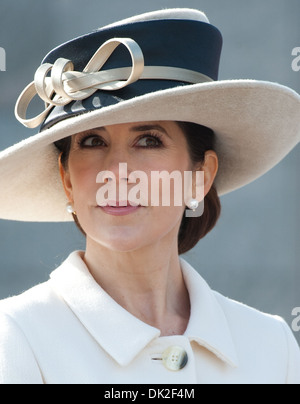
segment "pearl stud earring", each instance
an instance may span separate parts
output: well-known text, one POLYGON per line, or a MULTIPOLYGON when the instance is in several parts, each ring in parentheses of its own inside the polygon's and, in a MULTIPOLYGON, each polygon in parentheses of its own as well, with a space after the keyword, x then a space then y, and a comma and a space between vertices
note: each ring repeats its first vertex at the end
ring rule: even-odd
POLYGON ((199 202, 195 199, 190 199, 187 204, 187 207, 192 210, 194 211, 198 208, 199 204, 199 202))
POLYGON ((68 213, 73 214, 74 212, 74 210, 72 205, 70 202, 66 204, 66 209, 68 213))

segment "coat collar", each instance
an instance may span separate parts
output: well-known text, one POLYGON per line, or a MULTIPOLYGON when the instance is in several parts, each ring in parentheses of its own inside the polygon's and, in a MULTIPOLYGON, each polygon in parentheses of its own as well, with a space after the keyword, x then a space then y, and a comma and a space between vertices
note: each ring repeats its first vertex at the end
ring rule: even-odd
MULTIPOLYGON (((73 252, 65 262, 50 275, 52 286, 55 290, 64 300, 83 325, 108 354, 114 358, 121 366, 126 366, 153 340, 160 336, 160 330, 146 324, 135 317, 119 305, 98 285, 90 274, 79 252, 73 252), (119 339, 126 340, 126 351, 119 339)), ((196 271, 185 261, 181 258, 181 266, 191 302, 191 314, 189 324, 185 333, 186 337, 204 347, 231 366, 237 366, 237 356, 227 321, 223 311, 211 289, 196 271)))
POLYGON ((185 260, 181 259, 181 266, 191 302, 191 309, 190 320, 185 334, 190 340, 196 342, 210 351, 223 361, 234 367, 238 367, 238 358, 227 319, 223 310, 216 297, 216 295, 196 270, 189 264, 185 260))

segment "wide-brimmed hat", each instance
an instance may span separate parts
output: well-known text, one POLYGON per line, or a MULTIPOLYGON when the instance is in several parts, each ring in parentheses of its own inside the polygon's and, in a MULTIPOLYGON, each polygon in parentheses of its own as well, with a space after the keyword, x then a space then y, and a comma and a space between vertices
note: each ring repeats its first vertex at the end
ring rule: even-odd
POLYGON ((300 96, 292 90, 279 84, 253 80, 234 80, 218 81, 219 62, 222 45, 222 36, 201 11, 187 9, 171 9, 144 14, 112 24, 65 43, 51 51, 45 58, 35 74, 34 81, 23 92, 16 103, 16 116, 24 125, 32 128, 40 125, 40 132, 0 153, 0 218, 27 221, 67 221, 73 219, 65 212, 66 198, 61 182, 58 167, 58 151, 53 142, 88 129, 120 123, 167 120, 194 122, 210 128, 216 133, 216 149, 219 159, 219 170, 215 183, 219 195, 225 194, 249 183, 264 174, 288 154, 300 140, 300 96), (26 118, 27 107, 36 93, 46 102, 45 110, 38 116, 31 119, 26 118))

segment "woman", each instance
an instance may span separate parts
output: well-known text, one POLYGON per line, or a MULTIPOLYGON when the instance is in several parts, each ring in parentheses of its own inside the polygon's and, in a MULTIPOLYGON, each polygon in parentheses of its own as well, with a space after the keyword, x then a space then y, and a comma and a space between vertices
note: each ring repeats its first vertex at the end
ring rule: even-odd
POLYGON ((300 351, 291 332, 282 319, 261 313, 213 292, 196 271, 178 256, 190 249, 213 228, 220 214, 219 196, 249 183, 277 164, 299 141, 300 96, 289 89, 276 84, 254 81, 217 81, 222 36, 204 14, 196 10, 176 9, 149 13, 116 23, 62 45, 48 54, 35 75, 35 80, 22 93, 16 105, 16 116, 27 127, 41 126, 40 133, 0 154, 2 199, 0 205, 1 218, 34 221, 61 221, 74 219, 86 237, 86 251, 75 252, 51 275, 50 280, 18 296, 0 302, 0 383, 281 383, 300 383, 300 351), (154 203, 152 176, 162 172, 177 175, 174 188, 168 188, 168 204, 161 203, 167 186, 161 180, 156 191, 160 203, 154 203), (36 118, 26 119, 26 109, 36 93, 46 102, 45 110, 36 118))

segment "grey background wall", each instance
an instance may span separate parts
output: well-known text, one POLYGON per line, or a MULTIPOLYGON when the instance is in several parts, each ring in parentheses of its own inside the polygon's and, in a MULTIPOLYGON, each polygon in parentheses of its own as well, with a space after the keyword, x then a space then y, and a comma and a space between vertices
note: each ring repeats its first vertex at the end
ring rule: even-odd
MULTIPOLYGON (((167 7, 189 7, 201 9, 206 12, 211 22, 220 29, 224 37, 224 45, 219 79, 248 78, 279 82, 300 92, 300 73, 292 70, 292 49, 300 46, 300 4, 299 0, 139 0, 115 1, 87 0, 83 2, 78 0, 0 0, 0 46, 6 50, 6 72, 0 72, 0 150, 34 133, 16 122, 13 113, 14 104, 21 91, 33 78, 33 74, 46 53, 60 43, 114 21, 139 13, 167 7)), ((282 315, 291 326, 293 318, 291 312, 294 307, 300 307, 300 296, 299 207, 300 203, 299 170, 299 145, 285 160, 259 180, 244 188, 222 198, 223 212, 217 227, 186 256, 213 288, 230 297, 267 312, 282 315)), ((50 272, 62 262, 72 250, 84 249, 84 240, 73 224, 52 224, 20 223, 0 220, 0 299, 19 293, 32 286, 47 279, 50 272)), ((296 337, 300 343, 300 332, 295 332, 296 337)))

